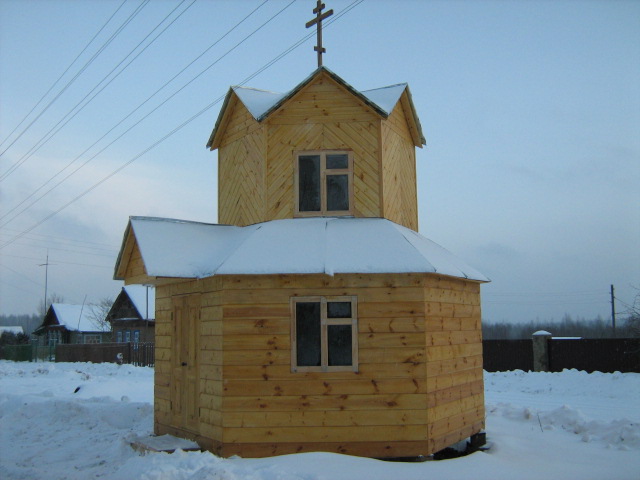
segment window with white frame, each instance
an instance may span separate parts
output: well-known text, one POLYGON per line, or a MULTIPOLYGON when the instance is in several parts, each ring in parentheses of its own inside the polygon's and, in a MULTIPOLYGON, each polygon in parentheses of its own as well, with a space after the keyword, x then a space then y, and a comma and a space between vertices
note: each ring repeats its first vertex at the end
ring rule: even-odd
POLYGON ((133 338, 134 343, 139 343, 140 341, 140 330, 136 330, 132 333, 134 333, 133 338))
POLYGON ((358 371, 357 314, 357 298, 353 296, 328 297, 318 296, 296 297, 291 298, 292 328, 292 371, 296 372, 315 371, 325 372, 330 371, 358 371))
POLYGON ((314 151, 310 152, 297 152, 295 160, 295 216, 348 215, 353 214, 353 157, 352 152, 344 151, 314 151))
POLYGON ((131 342, 131 331, 129 330, 125 330, 125 342, 127 343, 131 342))
POLYGON ((101 335, 99 334, 85 334, 84 337, 84 344, 100 344, 101 342, 101 335))
POLYGON ((117 333, 117 343, 122 343, 123 341, 123 332, 120 330, 118 330, 117 333))

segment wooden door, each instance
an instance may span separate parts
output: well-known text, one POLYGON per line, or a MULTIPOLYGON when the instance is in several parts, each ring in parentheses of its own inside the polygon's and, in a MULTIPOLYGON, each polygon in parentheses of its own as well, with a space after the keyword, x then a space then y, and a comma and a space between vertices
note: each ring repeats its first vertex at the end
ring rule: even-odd
POLYGON ((172 422, 174 427, 198 434, 199 426, 199 357, 198 352, 199 348, 200 308, 200 294, 173 297, 173 321, 172 370, 171 398, 172 406, 172 422))

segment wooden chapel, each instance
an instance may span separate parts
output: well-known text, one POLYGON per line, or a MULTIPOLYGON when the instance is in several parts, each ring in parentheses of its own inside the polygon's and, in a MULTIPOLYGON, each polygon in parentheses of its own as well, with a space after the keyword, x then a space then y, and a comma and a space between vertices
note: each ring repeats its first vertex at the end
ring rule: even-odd
POLYGON ((323 451, 381 458, 429 455, 481 431, 484 426, 480 285, 489 279, 418 233, 415 148, 426 144, 408 86, 401 84, 360 92, 323 65, 285 94, 234 86, 228 92, 207 146, 218 151, 218 225, 159 218, 130 217, 113 277, 131 283, 156 285, 155 434, 168 433, 196 440, 200 446, 222 456, 259 457, 300 452, 323 451))

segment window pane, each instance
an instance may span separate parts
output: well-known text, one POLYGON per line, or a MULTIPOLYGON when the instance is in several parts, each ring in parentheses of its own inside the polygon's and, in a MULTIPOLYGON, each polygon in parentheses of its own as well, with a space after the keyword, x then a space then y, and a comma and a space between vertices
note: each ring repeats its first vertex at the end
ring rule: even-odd
POLYGON ((320 156, 316 155, 299 156, 299 211, 320 211, 321 207, 320 190, 320 156))
POLYGON ((341 366, 352 365, 352 325, 328 325, 328 362, 329 366, 341 366))
POLYGON ((326 179, 327 195, 327 211, 344 211, 349 210, 348 177, 348 175, 327 175, 326 179))
POLYGON ((348 154, 328 154, 326 157, 326 169, 344 169, 348 168, 348 154))
POLYGON ((351 302, 327 302, 327 318, 351 318, 351 302))
POLYGON ((297 366, 321 366, 321 327, 320 302, 296 302, 296 318, 297 366))

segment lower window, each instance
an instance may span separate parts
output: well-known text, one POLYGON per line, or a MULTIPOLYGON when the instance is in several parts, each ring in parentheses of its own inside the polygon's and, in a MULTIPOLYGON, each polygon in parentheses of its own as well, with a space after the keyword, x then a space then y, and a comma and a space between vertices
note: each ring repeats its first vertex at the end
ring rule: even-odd
POLYGON ((314 296, 312 297, 295 297, 291 299, 292 323, 292 371, 296 372, 307 371, 358 371, 357 322, 357 298, 353 296, 327 297, 314 296))

